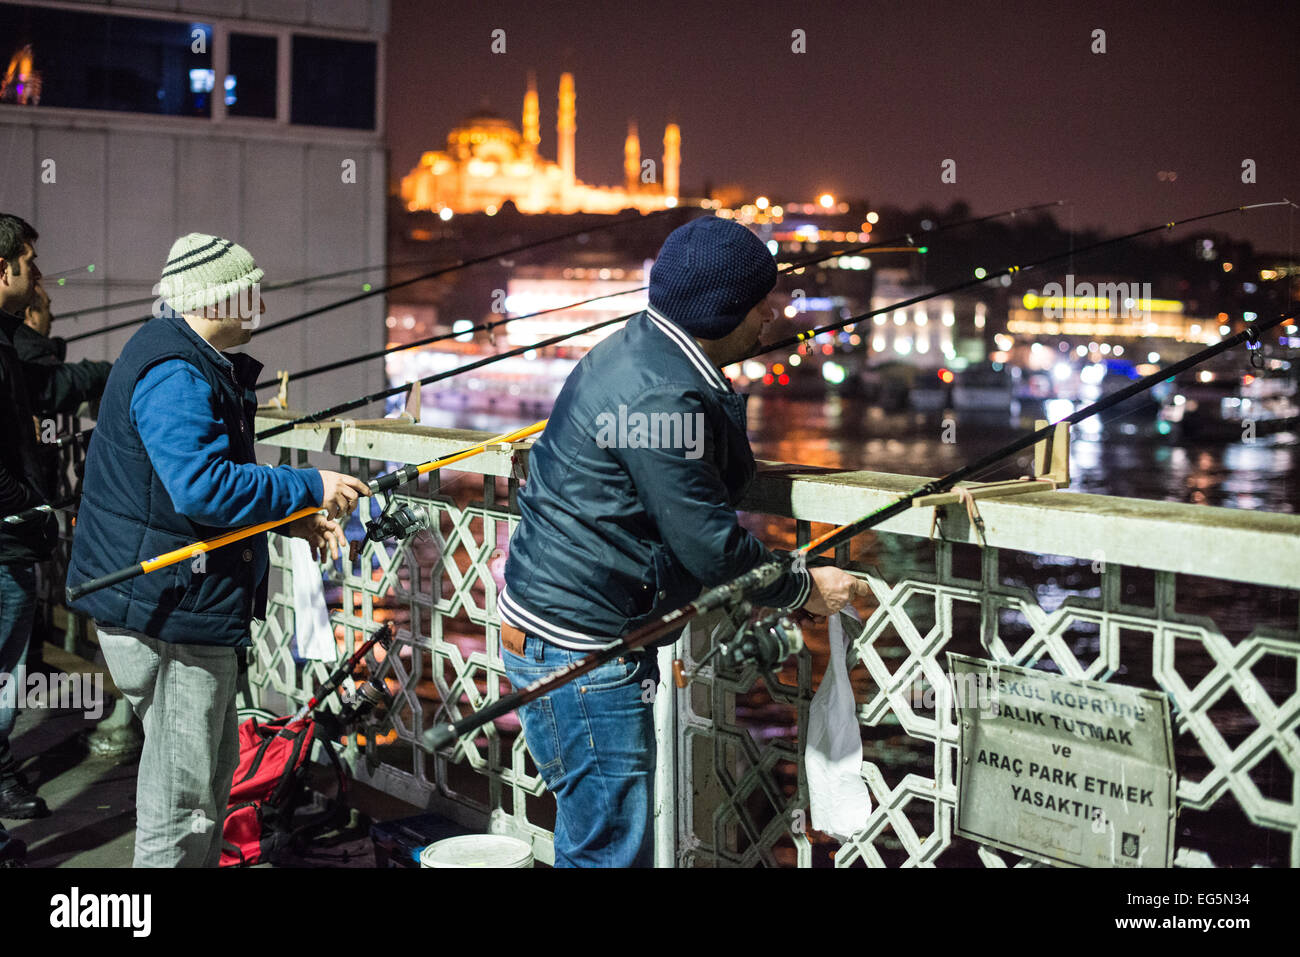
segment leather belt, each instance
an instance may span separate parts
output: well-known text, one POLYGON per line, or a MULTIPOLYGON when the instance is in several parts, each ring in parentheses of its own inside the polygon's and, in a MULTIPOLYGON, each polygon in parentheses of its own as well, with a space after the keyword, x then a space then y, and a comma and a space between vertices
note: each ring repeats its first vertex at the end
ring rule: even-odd
POLYGON ((525 633, 502 620, 501 625, 501 640, 503 647, 516 655, 523 657, 525 653, 525 633))

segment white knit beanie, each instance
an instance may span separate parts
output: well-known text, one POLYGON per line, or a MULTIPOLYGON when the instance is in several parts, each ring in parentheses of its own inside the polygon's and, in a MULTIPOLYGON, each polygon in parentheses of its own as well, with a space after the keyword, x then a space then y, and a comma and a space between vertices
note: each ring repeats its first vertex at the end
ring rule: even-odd
POLYGON ((199 233, 191 233, 176 240, 170 249, 159 285, 159 294, 177 314, 200 311, 206 307, 223 302, 246 291, 262 280, 264 274, 245 248, 226 239, 199 233))

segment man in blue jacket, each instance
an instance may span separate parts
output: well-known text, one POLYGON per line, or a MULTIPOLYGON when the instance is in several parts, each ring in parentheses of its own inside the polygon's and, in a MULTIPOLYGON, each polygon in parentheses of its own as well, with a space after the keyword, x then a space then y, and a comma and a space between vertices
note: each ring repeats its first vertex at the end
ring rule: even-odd
MULTIPOLYGON (((146 323, 127 343, 110 374, 87 455, 83 494, 68 574, 68 587, 233 528, 281 518, 313 504, 326 510, 284 527, 287 534, 306 539, 318 556, 337 555, 345 539, 338 523, 369 490, 361 480, 333 472, 257 465, 254 448, 254 386, 262 365, 246 355, 222 351, 248 342, 261 309, 257 291, 263 274, 245 249, 225 239, 192 232, 172 245, 159 286, 164 314, 146 323)), ((93 617, 111 675, 144 723, 145 741, 138 774, 135 867, 218 865, 225 809, 238 756, 235 700, 236 650, 249 645, 251 620, 265 615, 269 561, 265 534, 83 596, 72 607, 93 617)))
MULTIPOLYGON (((775 307, 767 299, 776 282, 776 264, 761 239, 735 222, 707 217, 680 227, 667 238, 651 272, 648 309, 590 351, 567 379, 543 433, 530 452, 529 478, 518 500, 522 519, 512 538, 498 609, 502 620, 503 664, 516 689, 598 648, 775 556, 739 524, 735 510, 756 471, 746 432, 745 397, 735 393, 719 369, 751 353, 775 307)), ((650 648, 613 661, 525 706, 520 713, 529 752, 557 804, 555 858, 556 866, 649 866, 653 860, 653 783, 656 747, 651 700, 659 678, 655 651, 650 648)), ((758 604, 825 615, 836 612, 866 588, 839 568, 793 568, 755 599, 758 604)))

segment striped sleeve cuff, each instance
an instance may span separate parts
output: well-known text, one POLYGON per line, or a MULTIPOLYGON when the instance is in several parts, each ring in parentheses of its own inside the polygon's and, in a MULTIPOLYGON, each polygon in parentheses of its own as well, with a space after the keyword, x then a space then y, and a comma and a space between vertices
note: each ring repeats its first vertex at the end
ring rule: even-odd
POLYGON ((790 576, 797 584, 797 590, 794 598, 787 604, 780 606, 780 610, 784 611, 797 610, 805 604, 811 594, 812 584, 812 576, 806 567, 801 566, 790 570, 790 576))

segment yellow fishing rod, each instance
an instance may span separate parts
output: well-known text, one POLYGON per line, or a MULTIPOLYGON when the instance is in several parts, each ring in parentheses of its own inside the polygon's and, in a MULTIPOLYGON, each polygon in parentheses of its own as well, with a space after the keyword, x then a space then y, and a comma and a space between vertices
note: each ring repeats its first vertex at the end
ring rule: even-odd
MULTIPOLYGON (((233 530, 211 539, 184 546, 67 589, 67 601, 74 601, 89 593, 178 563, 292 522, 320 511, 320 506, 312 506, 298 510, 283 518, 233 530)), ((499 435, 455 453, 417 465, 409 465, 369 481, 369 495, 385 492, 414 480, 419 476, 482 453, 494 445, 511 443, 542 431, 549 420, 542 420, 531 425, 499 435)), ((373 534, 368 537, 388 537, 373 534)))

